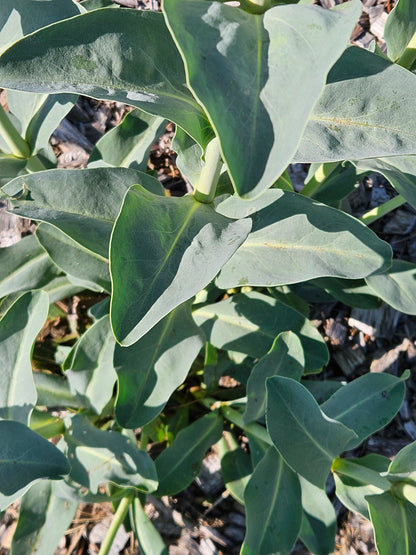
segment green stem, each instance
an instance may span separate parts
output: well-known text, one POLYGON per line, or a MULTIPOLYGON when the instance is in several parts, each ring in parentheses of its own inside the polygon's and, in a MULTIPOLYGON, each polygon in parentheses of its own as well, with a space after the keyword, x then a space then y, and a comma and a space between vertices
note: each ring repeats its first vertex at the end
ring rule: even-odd
POLYGON ((10 120, 4 108, 0 105, 0 133, 10 149, 13 155, 19 158, 29 158, 31 153, 30 148, 28 144, 20 135, 10 120))
POLYGON ((300 192, 303 195, 312 198, 314 194, 316 194, 328 178, 337 168, 342 165, 338 162, 334 162, 332 163, 327 163, 321 164, 315 173, 313 177, 303 188, 300 192))
POLYGON ((379 219, 407 202, 403 196, 399 194, 383 204, 363 214, 359 220, 368 225, 379 219))
POLYGON ((134 498, 133 496, 125 496, 121 501, 118 507, 110 526, 106 536, 102 544, 98 555, 108 555, 112 545, 117 532, 119 528, 123 522, 132 503, 134 498))
POLYGON ((218 139, 216 137, 208 143, 205 154, 205 164, 202 170, 194 191, 194 196, 196 200, 202 203, 211 203, 214 199, 219 177, 221 172, 222 164, 220 148, 218 139))
POLYGON ((272 7, 272 0, 240 0, 240 4, 241 8, 250 13, 255 14, 262 14, 270 8, 272 7))
POLYGON ((221 411, 224 417, 238 427, 255 436, 262 441, 269 445, 273 445, 269 435, 267 431, 264 427, 259 424, 255 422, 245 425, 242 415, 237 411, 228 406, 222 406, 221 411))
POLYGON ((416 59, 416 32, 415 32, 403 53, 397 61, 397 64, 407 69, 411 68, 416 59))

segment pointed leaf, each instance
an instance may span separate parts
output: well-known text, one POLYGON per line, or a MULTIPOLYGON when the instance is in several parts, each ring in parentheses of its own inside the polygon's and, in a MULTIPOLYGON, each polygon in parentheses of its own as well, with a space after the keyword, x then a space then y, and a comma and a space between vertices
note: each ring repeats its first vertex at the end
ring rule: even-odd
POLYGON ((20 132, 30 146, 32 155, 36 154, 39 150, 48 146, 49 138, 58 126, 61 121, 73 107, 76 102, 78 97, 72 94, 56 95, 47 95, 19 92, 21 91, 7 91, 7 101, 10 112, 18 119, 21 126, 20 132))
POLYGON ((77 414, 71 421, 71 429, 65 433, 64 438, 67 445, 68 457, 71 462, 70 479, 90 489, 92 493, 96 493, 99 485, 109 481, 119 486, 135 488, 140 491, 147 492, 153 491, 157 486, 157 477, 154 463, 147 453, 139 449, 124 436, 114 431, 103 431, 96 428, 89 423, 88 419, 77 414))
MULTIPOLYGON (((219 455, 221 463, 221 473, 227 489, 231 494, 240 504, 244 505, 244 492, 247 484, 253 471, 253 467, 251 462, 250 455, 240 447, 230 432, 224 432, 223 436, 217 445, 219 455)), ((251 450, 251 442, 250 444, 250 452, 251 450)))
POLYGON ((96 322, 83 334, 76 344, 63 365, 69 384, 72 393, 83 402, 84 406, 90 407, 99 415, 112 397, 116 376, 113 363, 115 341, 112 334, 108 314, 96 322))
POLYGON ((247 405, 243 416, 245 424, 255 420, 264 419, 266 404, 266 378, 276 375, 280 375, 299 380, 304 371, 304 354, 301 342, 297 336, 289 331, 287 332, 281 332, 275 340, 270 350, 253 368, 247 383, 247 405))
POLYGON ((35 239, 34 235, 29 235, 11 246, 0 248, 0 297, 24 290, 41 288, 50 282, 61 273, 58 267, 53 263, 48 255, 35 239))
POLYGON ((13 538, 11 547, 14 555, 25 555, 29 553, 39 555, 48 555, 55 549, 69 527, 78 507, 78 502, 60 498, 56 495, 54 482, 43 480, 31 486, 30 490, 24 494, 21 502, 17 526, 13 538))
POLYGON ((7 184, 3 191, 13 197, 21 195, 21 199, 15 200, 13 213, 23 217, 45 222, 55 226, 82 246, 103 257, 108 257, 108 245, 113 225, 122 203, 125 194, 131 184, 140 183, 156 192, 160 191, 160 183, 152 177, 140 172, 125 168, 99 168, 82 170, 51 170, 20 177, 7 184))
POLYGON ((11 306, 0 321, 0 381, 1 385, 0 392, 0 418, 27 423, 37 397, 32 375, 31 356, 34 342, 47 316, 49 304, 47 294, 42 291, 25 293, 11 306))
POLYGON ((9 496, 25 487, 29 483, 39 478, 60 479, 69 472, 70 468, 66 457, 51 443, 44 439, 20 422, 10 421, 0 421, 0 433, 2 440, 2 447, 0 463, 0 493, 9 496))
POLYGON ((361 278, 388 268, 391 262, 392 248, 379 238, 365 225, 343 212, 316 202, 295 193, 278 190, 271 190, 266 192, 258 199, 249 203, 233 196, 218 206, 218 211, 229 217, 242 217, 254 212, 253 227, 246 240, 221 270, 217 283, 220 288, 226 289, 241 285, 270 286, 295 283, 323 276, 329 276, 354 279, 361 278))
POLYGON ((207 305, 195 311, 193 315, 197 324, 201 326, 211 344, 219 348, 245 353, 255 358, 259 358, 267 353, 278 334, 284 331, 291 331, 299 337, 305 353, 305 369, 309 371, 319 369, 328 362, 328 352, 325 344, 321 336, 308 320, 298 312, 270 297, 254 291, 235 295, 221 302, 207 305))
POLYGON ((335 535, 337 528, 337 523, 336 514, 333 506, 323 489, 318 488, 306 480, 301 476, 299 476, 302 494, 302 506, 303 512, 300 533, 300 538, 310 551, 317 555, 327 555, 335 550, 335 535))
POLYGON ((320 408, 327 416, 344 424, 358 435, 347 445, 347 449, 351 449, 357 446, 368 437, 377 431, 383 428, 392 420, 399 410, 404 398, 406 388, 404 380, 385 373, 368 373, 354 380, 334 393, 320 408))
POLYGON ((37 406, 56 407, 64 407, 79 408, 83 406, 81 402, 72 395, 68 382, 65 378, 54 374, 43 372, 34 372, 33 375, 37 393, 37 406))
POLYGON ((381 493, 390 489, 391 484, 386 476, 389 463, 389 458, 378 455, 371 454, 358 459, 346 458, 339 458, 334 461, 332 468, 336 486, 336 493, 342 503, 351 510, 357 512, 370 520, 366 496, 381 493))
POLYGON ((366 496, 369 505, 371 518, 374 527, 376 547, 379 555, 410 555, 416 551, 416 530, 415 526, 416 518, 416 506, 409 502, 395 499, 389 491, 379 495, 366 496))
POLYGON ((122 345, 130 345, 138 340, 173 309, 193 296, 209 283, 246 237, 252 224, 250 219, 234 221, 216 213, 213 206, 200 203, 190 196, 179 198, 157 196, 150 193, 138 185, 129 189, 113 230, 110 249, 110 264, 113 287, 111 318, 115 336, 122 345))
POLYGON ((416 209, 416 156, 393 156, 382 158, 366 159, 353 161, 359 171, 374 171, 382 174, 401 195, 416 209))
POLYGON ((314 109, 293 162, 325 162, 410 154, 416 153, 416 135, 414 131, 414 119, 408 114, 414 114, 416 109, 416 97, 414 93, 416 82, 416 75, 378 55, 358 47, 349 47, 344 53, 328 75, 327 85, 314 109))
POLYGON ((324 488, 333 461, 345 448, 356 434, 342 424, 327 417, 320 409, 312 395, 299 383, 289 378, 278 376, 267 379, 267 400, 266 419, 268 431, 274 444, 288 464, 295 470, 313 484, 320 488, 324 488))
POLYGON ((84 284, 86 288, 97 291, 111 291, 111 282, 110 278, 108 257, 103 256, 90 250, 73 240, 67 235, 52 225, 41 223, 37 228, 35 233, 36 237, 42 248, 53 262, 72 279, 76 279, 79 284, 84 284))
POLYGON ((267 555, 271 553, 278 553, 284 555, 289 555, 297 538, 300 529, 302 512, 301 499, 301 491, 298 477, 286 464, 274 447, 270 447, 264 457, 256 467, 246 488, 244 495, 247 519, 247 531, 241 551, 241 555, 267 555))
POLYGON ((219 440, 222 430, 222 420, 216 413, 211 413, 200 418, 185 428, 180 431, 170 446, 161 453, 155 461, 157 473, 159 480, 159 486, 155 494, 159 496, 168 495, 173 495, 185 489, 194 479, 198 474, 203 459, 208 449, 219 440))
POLYGON ((408 314, 416 315, 416 300, 415 296, 416 290, 416 283, 415 279, 416 273, 416 265, 403 260, 394 260, 390 269, 381 274, 367 277, 366 280, 371 289, 386 302, 398 311, 408 314))
POLYGON ((397 475, 404 478, 410 478, 416 482, 416 440, 403 448, 399 451, 391 463, 388 469, 388 473, 397 475))
POLYGON ((389 15, 385 24, 384 35, 387 47, 387 51, 389 58, 395 61, 402 55, 416 31, 416 3, 412 0, 399 0, 389 15))
POLYGON ((119 167, 130 167, 145 172, 146 170, 151 146, 162 133, 166 125, 166 120, 160 117, 153 116, 137 109, 128 113, 120 124, 106 133, 96 144, 92 152, 88 162, 88 167, 96 167, 101 164, 119 167))
POLYGON ((134 428, 145 425, 152 420, 161 412, 172 393, 184 381, 191 366, 204 344, 204 337, 200 329, 195 324, 190 313, 190 302, 178 307, 163 319, 135 344, 127 348, 116 345, 114 356, 114 365, 118 379, 118 393, 116 405, 116 417, 121 426, 127 428, 134 428))
POLYGON ((264 15, 255 15, 218 2, 183 1, 165 0, 164 9, 168 24, 182 54, 186 66, 189 85, 206 110, 219 137, 224 158, 238 194, 245 197, 253 197, 272 185, 287 166, 294 153, 313 106, 321 92, 327 73, 344 49, 360 11, 358 2, 351 2, 336 10, 322 10, 314 6, 276 6, 266 11, 264 15), (303 72, 293 71, 300 58, 303 65, 303 72), (236 136, 245 148, 235 148, 236 136), (246 123, 240 125, 242 112, 246 123))
POLYGON ((162 14, 150 11, 102 9, 81 15, 49 26, 19 41, 3 55, 0 64, 0 81, 3 87, 31 92, 53 93, 70 92, 87 95, 100 99, 117 101, 132 105, 172 121, 183 127, 196 140, 205 147, 211 135, 209 125, 203 112, 185 85, 185 75, 182 61, 163 20, 162 14))
POLYGON ((145 512, 139 499, 135 498, 133 501, 131 511, 131 521, 142 551, 145 555, 149 554, 156 555, 168 555, 168 551, 161 536, 145 512))
POLYGON ((48 4, 46 9, 44 0, 2 0, 0 7, 0 21, 4 22, 1 29, 0 36, 0 52, 4 50, 22 37, 50 24, 79 14, 81 10, 79 6, 71 0, 48 0, 48 4))

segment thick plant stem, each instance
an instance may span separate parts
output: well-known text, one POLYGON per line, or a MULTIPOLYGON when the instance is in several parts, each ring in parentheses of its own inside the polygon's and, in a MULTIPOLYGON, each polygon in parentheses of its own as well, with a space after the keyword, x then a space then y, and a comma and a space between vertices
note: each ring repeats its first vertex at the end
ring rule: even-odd
POLYGON ((0 134, 3 138, 7 144, 11 151, 13 155, 19 158, 29 158, 31 153, 30 148, 26 141, 22 138, 13 125, 3 107, 0 104, 0 134))
POLYGON ((416 31, 403 53, 397 61, 397 64, 407 69, 411 69, 412 66, 416 59, 416 31))
POLYGON ((195 187, 194 196, 197 201, 204 203, 211 203, 214 198, 222 166, 221 154, 218 139, 214 137, 207 146, 205 154, 205 165, 202 169, 199 179, 195 187))
POLYGON ((403 196, 399 194, 383 204, 363 214, 359 220, 368 225, 386 215, 395 209, 401 206, 407 202, 403 196))
POLYGON ((106 536, 102 544, 98 555, 108 555, 112 545, 115 537, 119 528, 123 522, 132 503, 134 498, 133 496, 125 496, 121 501, 118 507, 110 526, 106 536))

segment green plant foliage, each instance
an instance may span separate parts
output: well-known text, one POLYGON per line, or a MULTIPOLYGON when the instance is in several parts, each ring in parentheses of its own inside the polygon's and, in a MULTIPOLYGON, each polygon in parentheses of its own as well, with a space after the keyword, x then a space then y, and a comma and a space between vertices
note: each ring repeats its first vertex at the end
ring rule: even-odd
POLYGON ((171 0, 164 0, 165 18, 185 61, 189 86, 204 107, 216 132, 221 139, 221 149, 238 195, 249 198, 259 194, 273 184, 286 167, 294 153, 313 106, 320 94, 328 71, 343 50, 359 13, 359 3, 354 1, 337 10, 325 11, 309 6, 276 6, 260 16, 234 9, 222 3, 188 0, 178 3, 171 0), (293 71, 295 59, 302 59, 304 70, 301 74, 293 71), (245 148, 235 149, 235 136, 239 137, 245 148), (331 41, 331 51, 327 47, 323 37, 331 41), (241 126, 241 113, 245 114, 245 125, 241 126), (218 86, 211 88, 214 81, 218 86))
POLYGON ((110 252, 110 259, 113 288, 111 311, 111 320, 115 336, 121 344, 130 345, 137 341, 174 308, 190 298, 209 283, 244 240, 251 227, 250 219, 232 220, 215 212, 212 206, 200 203, 190 196, 180 199, 161 197, 150 193, 140 186, 133 186, 127 193, 112 234, 110 252), (197 271, 203 260, 204 273, 197 271), (185 279, 187 283, 186 290, 183 285, 185 279), (153 227, 147 229, 149 221, 153 227), (142 234, 144 228, 148 233, 142 234))
POLYGON ((159 496, 168 495, 174 495, 189 485, 197 475, 203 459, 209 447, 218 441, 221 435, 222 429, 222 420, 216 413, 211 413, 200 418, 179 432, 177 436, 170 446, 161 453, 155 461, 157 473, 159 480, 159 486, 155 494, 159 496))
POLYGON ((84 405, 90 407, 99 415, 112 397, 116 375, 113 363, 113 356, 115 345, 115 341, 112 334, 108 315, 104 316, 90 327, 75 345, 62 366, 69 383, 70 389, 76 398, 80 399, 84 405))
POLYGON ((278 334, 284 331, 291 331, 299 337, 305 353, 305 370, 316 370, 326 364, 328 359, 328 352, 326 346, 321 337, 307 319, 298 312, 270 297, 254 291, 235 295, 224 301, 202 307, 194 312, 194 317, 198 325, 202 328, 211 344, 219 348, 245 353, 255 358, 265 355, 269 350, 278 334))
POLYGON ((259 361, 253 368, 247 383, 247 404, 243 417, 246 424, 252 421, 264 419, 266 403, 266 379, 275 375, 280 375, 299 380, 304 372, 304 353, 299 338, 291 332, 282 332, 275 340, 269 352, 263 357, 259 361))
POLYGON ((20 515, 12 543, 13 554, 52 554, 81 502, 112 502, 116 512, 99 554, 107 555, 121 523, 136 533, 142 552, 151 555, 168 553, 168 547, 145 511, 146 495, 176 496, 195 480, 210 447, 218 454, 225 489, 245 509, 247 526, 241 555, 289 554, 299 538, 313 554, 328 555, 335 550, 336 512, 325 490, 331 471, 340 503, 373 522, 378 555, 416 553, 416 441, 403 448, 394 459, 365 453, 365 441, 392 421, 402 406, 409 374, 352 372, 345 384, 328 368, 331 354, 319 329, 331 306, 343 305, 376 310, 384 302, 398 311, 416 315, 415 265, 407 260, 392 259, 392 250, 368 225, 406 202, 416 209, 416 33, 415 2, 399 0, 386 20, 387 58, 377 46, 368 50, 347 44, 362 9, 360 0, 350 0, 327 10, 308 0, 242 0, 240 6, 213 0, 164 0, 162 12, 122 9, 109 0, 0 0, 0 87, 7 90, 0 107, 0 197, 12 214, 35 221, 36 232, 0 252, 0 512, 20 498, 20 515), (104 134, 92 151, 85 170, 62 169, 48 140, 80 95, 129 105, 119 125, 104 134), (179 199, 163 189, 148 156, 169 122, 177 125, 172 145, 189 193, 179 199), (350 214, 350 194, 370 171, 383 175, 399 195, 357 219, 350 214), (291 180, 291 163, 310 164, 303 188, 291 180))
POLYGON ((364 439, 385 426, 394 418, 401 406, 405 393, 405 384, 403 380, 389 374, 377 373, 372 373, 364 375, 336 391, 320 408, 327 416, 344 424, 355 432, 357 437, 352 439, 346 448, 350 449, 360 444, 364 439))
POLYGON ((222 269, 217 282, 218 286, 224 289, 244 285, 269 286, 298 282, 323 276, 357 279, 388 268, 391 260, 391 248, 375 236, 369 229, 344 213, 291 192, 270 189, 257 200, 249 203, 238 199, 230 198, 220 205, 219 210, 224 214, 231 217, 242 217, 254 213, 255 217, 252 229, 242 246, 222 269))
POLYGON ((35 483, 25 495, 20 506, 19 517, 12 543, 12 550, 15 555, 27 555, 27 553, 35 553, 39 555, 49 555, 51 545, 57 544, 70 525, 78 506, 77 502, 61 498, 55 494, 55 483, 48 480, 35 483))
POLYGON ((189 301, 178 307, 156 325, 144 337, 128 348, 116 346, 114 356, 114 364, 118 379, 118 393, 116 405, 116 418, 121 425, 127 428, 134 428, 146 424, 155 418, 162 410, 174 390, 182 384, 192 364, 199 353, 204 343, 203 335, 192 319, 189 301), (135 395, 131 396, 131 391, 135 391, 135 395))
POLYGON ((394 260, 392 265, 387 272, 379 275, 369 276, 366 280, 371 289, 373 289, 377 295, 397 310, 409 314, 416 315, 416 307, 414 294, 416 281, 415 280, 416 266, 412 263, 401 260, 394 260))
POLYGON ((35 236, 27 236, 15 244, 8 247, 0 248, 0 296, 3 297, 10 294, 31 289, 37 289, 45 286, 61 273, 36 240, 35 236))
POLYGON ((20 422, 0 420, 0 429, 2 440, 2 455, 0 471, 0 493, 7 496, 11 496, 32 482, 40 478, 59 479, 64 475, 69 473, 70 467, 66 457, 52 444, 38 435, 20 422))
POLYGON ((353 431, 341 423, 326 417, 312 396, 301 384, 290 378, 278 376, 267 379, 267 399, 266 420, 269 433, 274 444, 287 463, 295 470, 313 484, 320 488, 324 487, 333 461, 346 447, 356 435, 353 431))
POLYGON ((182 61, 160 13, 145 11, 103 10, 79 15, 78 17, 56 23, 42 29, 17 43, 3 55, 0 72, 0 80, 4 87, 38 93, 71 92, 109 100, 124 102, 173 121, 184 128, 196 140, 205 147, 211 135, 204 112, 193 98, 185 84, 186 80, 182 61))
POLYGON ((66 444, 67 456, 71 462, 70 479, 86 487, 94 493, 98 491, 98 486, 109 481, 121 486, 129 486, 143 492, 154 491, 157 487, 157 477, 153 461, 144 451, 140 450, 126 437, 114 431, 103 431, 96 428, 86 418, 76 414, 71 420, 64 438, 66 444))
POLYGON ((402 155, 415 153, 416 139, 413 130, 412 118, 409 118, 409 110, 413 110, 411 104, 416 102, 414 95, 409 95, 410 90, 414 90, 416 79, 415 75, 378 55, 357 47, 348 47, 329 73, 326 86, 314 109, 294 159, 298 162, 323 162, 402 155))
POLYGON ((140 171, 146 171, 151 146, 155 141, 163 132, 167 121, 162 118, 151 115, 137 109, 128 113, 119 125, 108 132, 98 141, 93 150, 89 159, 88 166, 93 167, 111 165, 111 166, 130 167, 140 171))
POLYGON ((242 555, 280 553, 289 555, 299 533, 302 515, 301 504, 301 490, 298 477, 277 453, 274 447, 270 447, 263 458, 256 467, 245 489, 244 495, 245 499, 247 516, 247 531, 241 551, 242 555), (258 498, 262 500, 261 504, 257 503, 258 498), (286 510, 287 506, 291 507, 290 511, 286 510))
POLYGON ((48 302, 46 292, 40 291, 34 293, 29 292, 19 297, 0 320, 0 358, 2 362, 0 368, 0 379, 2 386, 0 393, 0 418, 7 420, 15 420, 20 422, 27 423, 36 400, 36 391, 32 376, 31 359, 33 344, 37 335, 45 321, 47 314, 48 302))
POLYGON ((302 495, 302 506, 303 512, 300 533, 300 537, 304 544, 314 553, 318 555, 326 555, 333 552, 335 547, 336 515, 334 508, 327 496, 325 491, 315 486, 306 480, 301 475, 299 478, 302 495))

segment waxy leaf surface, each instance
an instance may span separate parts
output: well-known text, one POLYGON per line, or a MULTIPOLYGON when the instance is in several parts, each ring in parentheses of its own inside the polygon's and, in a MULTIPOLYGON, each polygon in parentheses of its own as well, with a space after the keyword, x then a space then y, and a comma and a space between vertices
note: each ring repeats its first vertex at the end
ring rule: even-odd
POLYGON ((151 113, 173 121, 184 128, 194 139, 204 146, 212 133, 203 111, 187 89, 185 74, 181 58, 166 27, 162 14, 152 11, 102 9, 53 24, 21 40, 6 52, 0 60, 0 81, 3 87, 31 92, 51 93, 72 92, 100 99, 117 101, 132 105, 151 113))
POLYGON ((0 432, 2 444, 0 464, 0 493, 9 496, 25 487, 29 483, 40 478, 61 479, 63 475, 68 474, 70 468, 66 458, 54 445, 31 430, 25 425, 19 422, 2 420, 0 424, 0 432))
POLYGON ((381 298, 395 309, 407 314, 416 315, 416 283, 415 279, 416 275, 416 266, 409 262, 402 260, 394 260, 392 266, 385 272, 379 275, 369 276, 366 280, 371 289, 381 298))
POLYGON ((265 15, 254 15, 219 2, 201 2, 194 0, 164 0, 164 10, 168 24, 181 51, 186 66, 189 85, 206 110, 220 139, 223 155, 238 195, 253 197, 272 185, 287 166, 294 153, 313 106, 322 90, 327 73, 344 49, 359 12, 358 3, 350 2, 340 10, 322 10, 313 6, 277 6, 266 11, 265 15), (303 72, 296 71, 298 60, 302 60, 303 72), (239 148, 235 148, 235 137, 239 137, 239 148), (240 123, 244 113, 244 126, 240 123))
POLYGON ((45 251, 39 244, 33 235, 29 235, 11 246, 0 248, 0 297, 26 290, 41 288, 50 282, 61 273, 58 267, 53 263, 48 255, 45 251))
POLYGON ((185 489, 194 479, 198 474, 204 457, 208 449, 219 440, 222 430, 222 419, 216 413, 211 413, 200 418, 185 428, 180 431, 170 446, 161 453, 155 461, 157 473, 159 480, 159 486, 155 494, 159 496, 168 495, 173 495, 185 489))
POLYGON ((25 293, 11 306, 0 321, 0 418, 10 420, 14 420, 27 423, 32 409, 36 402, 37 395, 32 375, 31 355, 34 342, 47 317, 49 304, 47 294, 42 291, 25 293))
POLYGON ((80 14, 82 8, 71 0, 48 0, 46 8, 44 0, 2 0, 0 7, 0 20, 3 24, 0 33, 0 52, 4 50, 12 44, 24 36, 53 23, 80 14))
POLYGON ((104 135, 96 144, 92 152, 88 162, 88 167, 96 167, 100 165, 104 166, 109 165, 119 167, 130 167, 145 172, 146 170, 151 146, 163 133, 167 121, 160 117, 150 115, 137 109, 127 113, 122 122, 114 128, 104 134, 104 135))
MULTIPOLYGON (((218 452, 221 462, 221 472, 226 488, 231 494, 240 504, 244 505, 244 492, 253 470, 253 466, 251 461, 250 454, 243 450, 237 442, 231 432, 224 431, 223 436, 217 445, 218 452)), ((251 451, 252 443, 250 440, 250 453, 251 451)))
POLYGON ((359 171, 365 171, 369 170, 382 174, 399 193, 416 209, 416 156, 393 156, 382 158, 366 159, 353 161, 359 171))
POLYGON ((168 555, 168 551, 162 538, 150 519, 146 514, 139 499, 135 498, 132 503, 131 510, 131 521, 142 551, 145 553, 152 553, 152 555, 168 555))
POLYGON ((113 230, 110 249, 110 264, 113 287, 111 311, 112 326, 117 340, 124 345, 130 345, 137 341, 172 310, 204 288, 216 275, 222 266, 231 256, 246 237, 251 227, 251 220, 246 219, 235 221, 216 213, 212 205, 199 203, 191 195, 180 198, 162 197, 150 193, 140 186, 132 186, 126 195, 124 203, 113 230))
POLYGON ((347 448, 352 449, 361 443, 365 439, 388 424, 392 420, 399 410, 404 398, 406 386, 403 380, 387 373, 368 373, 352 381, 335 392, 320 408, 328 417, 341 422, 356 433, 358 437, 352 439, 347 448))
POLYGON ((266 405, 266 378, 276 375, 281 375, 299 380, 303 373, 304 369, 305 358, 301 342, 297 336, 289 331, 279 334, 268 353, 263 357, 259 361, 253 368, 247 383, 247 404, 243 417, 246 424, 250 422, 264 418, 266 405))
POLYGON ((292 549, 300 530, 302 514, 300 482, 297 475, 286 463, 274 447, 270 447, 263 458, 256 467, 245 489, 244 495, 247 519, 247 527, 246 534, 241 551, 241 555, 267 555, 274 553, 289 555, 292 549))
POLYGON ((350 2, 341 9, 322 10, 314 6, 278 6, 270 9, 263 15, 254 15, 219 2, 181 1, 165 0, 163 7, 168 24, 184 59, 189 85, 205 109, 220 139, 223 155, 238 195, 253 197, 272 185, 287 166, 294 153, 313 106, 321 92, 327 73, 344 49, 360 11, 359 2, 350 2), (302 59, 302 73, 295 70, 299 59, 302 59), (235 148, 236 136, 243 147, 235 148))
POLYGON ((68 235, 61 231, 57 227, 42 222, 37 228, 35 234, 46 256, 52 260, 63 271, 73 280, 89 289, 97 291, 111 291, 111 284, 108 258, 92 251, 71 239, 68 235))
POLYGON ((259 199, 249 202, 233 197, 220 204, 217 210, 230 217, 235 217, 253 215, 253 227, 246 240, 221 270, 217 283, 223 289, 246 285, 263 286, 272 286, 300 282, 319 277, 326 276, 355 279, 364 277, 387 268, 390 264, 392 251, 389 245, 380 239, 365 225, 343 212, 308 199, 298 194, 274 189, 264 193, 259 199))
POLYGON ((301 528, 299 534, 302 541, 308 548, 313 553, 317 555, 327 555, 333 552, 335 547, 335 535, 337 527, 337 519, 334 507, 323 489, 317 487, 306 480, 301 476, 299 476, 302 494, 302 507, 303 511, 301 528))
POLYGON ((320 409, 316 401, 304 386, 289 378, 278 376, 267 379, 267 398, 266 421, 270 436, 274 444, 287 463, 295 470, 313 484, 320 488, 324 488, 333 461, 345 448, 355 436, 354 432, 341 423, 327 417, 320 409))
POLYGON ((379 555, 389 555, 393 554, 402 555, 412 555, 416 550, 416 529, 414 524, 416 521, 416 506, 407 501, 395 499, 389 491, 382 494, 367 496, 371 518, 374 527, 375 537, 375 541, 379 555))
POLYGON ((416 110, 416 96, 414 92, 416 84, 416 75, 378 55, 358 47, 349 47, 329 73, 326 86, 312 113, 293 162, 325 162, 400 155, 416 153, 416 136, 414 114, 416 110))
POLYGON ((55 489, 56 483, 47 480, 43 480, 32 485, 30 489, 22 498, 17 526, 12 541, 12 548, 14 555, 25 555, 29 553, 39 555, 48 555, 53 547, 55 548, 69 527, 78 507, 78 502, 60 498, 56 493, 55 489))
POLYGON ((416 30, 416 3, 412 0, 399 0, 394 7, 385 24, 384 35, 387 47, 387 54, 391 60, 395 61, 401 56, 411 40, 416 30))
POLYGON ((118 394, 116 404, 116 418, 121 425, 126 428, 136 428, 144 425, 154 419, 161 411, 175 389, 184 381, 191 366, 204 344, 204 335, 192 319, 190 308, 190 303, 185 303, 175 309, 155 326, 143 337, 133 345, 127 348, 116 345, 114 355, 114 365, 118 379, 118 394))
POLYGON ((51 170, 20 177, 9 183, 3 190, 12 197, 22 196, 13 202, 13 213, 19 216, 45 222, 55 226, 79 244, 102 257, 107 258, 109 241, 113 225, 122 203, 125 194, 131 184, 140 183, 157 193, 161 186, 155 178, 129 168, 98 168, 82 170, 51 170))
POLYGON ((108 314, 93 324, 80 338, 69 355, 63 366, 72 392, 76 397, 83 401, 84 405, 92 408, 99 415, 112 397, 116 376, 113 363, 113 358, 115 343, 112 333, 108 314))
POLYGON ((299 337, 305 353, 305 370, 310 371, 319 369, 328 362, 328 353, 327 348, 322 338, 315 328, 302 314, 271 297, 254 291, 235 295, 221 302, 208 305, 196 310, 193 315, 197 324, 201 326, 211 344, 218 348, 244 353, 256 358, 260 358, 268 352, 278 334, 285 331, 291 331, 299 337))
POLYGON ((80 415, 76 415, 72 419, 71 430, 65 433, 64 438, 67 445, 68 457, 71 461, 70 479, 90 489, 93 494, 97 492, 99 485, 109 481, 121 486, 132 487, 144 492, 149 492, 155 490, 157 486, 157 477, 154 463, 147 453, 139 449, 124 436, 114 431, 103 431, 96 428, 80 415))

